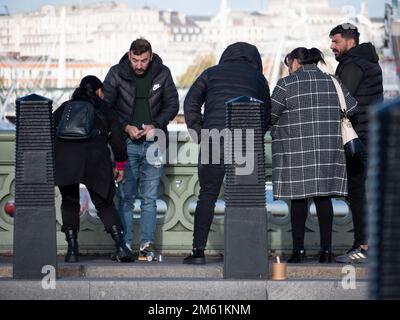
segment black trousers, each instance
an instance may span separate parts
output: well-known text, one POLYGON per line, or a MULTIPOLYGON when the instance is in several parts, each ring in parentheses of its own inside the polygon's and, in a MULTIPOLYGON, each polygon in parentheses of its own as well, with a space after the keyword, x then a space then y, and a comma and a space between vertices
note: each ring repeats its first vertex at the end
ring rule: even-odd
POLYGON ((223 181, 225 174, 224 164, 200 164, 199 160, 198 171, 200 190, 199 198, 195 212, 194 219, 193 248, 201 249, 205 249, 211 224, 213 219, 215 206, 223 181))
POLYGON ((347 160, 346 167, 347 165, 348 193, 348 197, 345 199, 348 201, 352 214, 354 230, 354 246, 359 247, 360 245, 367 244, 366 220, 367 216, 366 207, 366 169, 367 157, 359 158, 351 160, 347 160))
MULTIPOLYGON (((319 222, 320 234, 320 243, 321 247, 331 247, 332 237, 333 209, 331 201, 331 197, 314 197, 313 199, 316 206, 316 209, 319 222)), ((308 199, 291 200, 291 219, 293 243, 293 248, 298 250, 304 248, 305 224, 308 213, 308 199)))
MULTIPOLYGON (((79 230, 80 222, 80 218, 79 214, 80 210, 80 203, 79 184, 72 184, 74 185, 62 186, 58 186, 62 196, 61 210, 63 223, 62 230, 64 232, 69 229, 79 230)), ((114 193, 109 194, 108 198, 106 200, 92 190, 88 189, 92 201, 96 208, 98 215, 105 227, 106 232, 110 233, 112 225, 116 225, 121 230, 121 223, 113 201, 114 193)))

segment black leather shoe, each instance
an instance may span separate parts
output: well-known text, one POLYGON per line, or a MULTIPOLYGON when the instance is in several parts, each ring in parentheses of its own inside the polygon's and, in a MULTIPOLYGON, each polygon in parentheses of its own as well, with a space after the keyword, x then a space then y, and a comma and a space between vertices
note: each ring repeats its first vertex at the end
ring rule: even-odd
POLYGON ((324 249, 320 251, 319 262, 320 263, 332 263, 334 260, 334 256, 331 250, 329 249, 324 249))
POLYGON ((201 265, 206 263, 205 259, 204 250, 200 249, 193 249, 191 254, 185 258, 184 257, 183 264, 194 264, 201 265))
POLYGON ((300 263, 304 262, 306 253, 305 250, 306 249, 294 249, 293 252, 292 256, 287 260, 287 263, 300 263))

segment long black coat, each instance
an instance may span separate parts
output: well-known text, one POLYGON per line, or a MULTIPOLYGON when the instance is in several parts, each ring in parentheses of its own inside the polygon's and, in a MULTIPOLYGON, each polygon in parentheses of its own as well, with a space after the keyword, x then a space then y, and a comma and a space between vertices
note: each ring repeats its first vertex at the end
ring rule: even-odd
MULTIPOLYGON (((83 183, 90 189, 94 191, 104 198, 108 198, 111 192, 115 192, 115 186, 113 182, 112 162, 108 144, 111 146, 115 161, 119 162, 127 160, 126 144, 123 138, 121 126, 116 113, 103 101, 99 99, 95 102, 95 106, 103 115, 102 120, 96 113, 95 118, 95 127, 105 133, 83 142, 69 142, 55 139, 55 185, 60 186, 69 185, 79 183, 83 183), (105 137, 107 132, 111 133, 110 138, 105 137)), ((62 113, 65 107, 66 101, 54 112, 54 124, 56 129, 61 119, 62 113)))
POLYGON ((260 55, 256 47, 247 43, 239 42, 229 46, 222 54, 219 64, 204 71, 197 79, 191 87, 187 94, 184 104, 184 108, 185 120, 188 128, 195 130, 199 138, 201 129, 216 129, 221 130, 225 128, 225 103, 233 98, 241 96, 250 96, 265 102, 267 120, 264 122, 268 124, 271 104, 268 84, 262 73, 262 64, 260 55), (200 113, 204 102, 204 114, 200 113))

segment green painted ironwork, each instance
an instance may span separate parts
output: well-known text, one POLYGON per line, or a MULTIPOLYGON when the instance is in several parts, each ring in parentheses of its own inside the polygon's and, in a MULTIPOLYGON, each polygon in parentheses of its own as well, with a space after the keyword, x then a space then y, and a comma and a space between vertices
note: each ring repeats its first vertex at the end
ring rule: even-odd
MULTIPOLYGON (((156 246, 165 253, 182 253, 191 250, 193 226, 194 221, 193 216, 199 191, 196 161, 197 157, 198 147, 191 142, 187 133, 179 133, 178 153, 185 153, 185 157, 189 157, 189 164, 167 164, 161 185, 159 199, 157 203, 158 212, 156 242, 156 246), (193 151, 190 155, 188 150, 193 151)), ((0 131, 0 252, 11 252, 13 241, 13 219, 5 213, 4 208, 6 202, 13 199, 14 195, 15 131, 0 131)), ((268 134, 265 139, 266 147, 266 193, 268 217, 268 239, 270 252, 287 252, 291 250, 291 241, 290 221, 287 204, 282 201, 276 201, 272 200, 271 172, 271 140, 268 134)), ((99 253, 110 252, 113 248, 113 242, 105 232, 102 224, 95 214, 88 210, 81 215, 81 230, 79 234, 80 249, 82 253, 99 253)), ((340 251, 350 246, 352 242, 352 221, 347 206, 342 199, 334 200, 335 216, 333 230, 333 242, 335 250, 340 251)), ((215 210, 215 216, 211 229, 207 246, 209 253, 223 253, 224 191, 222 189, 215 210)), ((315 212, 315 208, 312 204, 310 214, 307 220, 306 246, 310 253, 319 249, 319 239, 318 222, 315 212)), ((56 187, 57 241, 59 253, 65 252, 66 246, 64 235, 61 231, 61 215, 60 211, 61 197, 56 187)), ((134 244, 138 243, 139 220, 140 210, 137 203, 134 210, 134 244)), ((247 212, 243 212, 244 219, 247 212)))

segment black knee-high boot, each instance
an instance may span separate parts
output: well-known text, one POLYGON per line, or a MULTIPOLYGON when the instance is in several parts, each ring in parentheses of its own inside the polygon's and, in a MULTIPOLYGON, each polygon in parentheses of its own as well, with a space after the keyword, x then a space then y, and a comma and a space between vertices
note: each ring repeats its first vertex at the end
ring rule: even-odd
POLYGON ((111 236, 113 239, 115 243, 116 249, 116 260, 120 262, 132 262, 134 261, 134 257, 131 251, 126 247, 121 230, 115 225, 113 225, 111 229, 111 236))
POLYGON ((78 262, 79 260, 79 248, 77 239, 78 231, 75 229, 68 229, 65 231, 66 239, 68 246, 67 253, 65 257, 65 262, 78 262))

